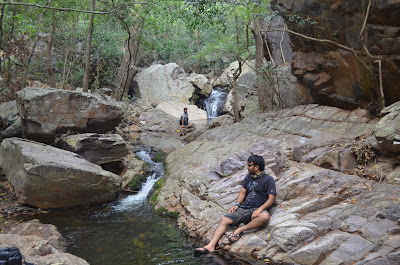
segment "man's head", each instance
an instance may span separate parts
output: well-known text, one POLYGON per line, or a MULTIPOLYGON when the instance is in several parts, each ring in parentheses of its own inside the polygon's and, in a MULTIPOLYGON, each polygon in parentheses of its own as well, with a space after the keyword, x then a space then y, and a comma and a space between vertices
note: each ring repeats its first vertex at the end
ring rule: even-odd
POLYGON ((187 108, 186 107, 183 109, 186 114, 187 112, 187 108))
POLYGON ((251 174, 256 174, 264 170, 265 166, 265 162, 263 156, 253 155, 248 158, 248 172, 251 174))

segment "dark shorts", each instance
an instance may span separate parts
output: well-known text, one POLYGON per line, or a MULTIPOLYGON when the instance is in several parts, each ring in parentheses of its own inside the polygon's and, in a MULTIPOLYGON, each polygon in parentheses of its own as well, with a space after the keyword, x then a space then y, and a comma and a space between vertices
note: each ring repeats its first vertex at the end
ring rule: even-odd
MULTIPOLYGON (((188 123, 188 119, 184 119, 184 121, 183 125, 186 125, 187 127, 188 123)), ((179 121, 179 124, 182 125, 182 117, 179 121)))
MULTIPOLYGON (((233 226, 237 226, 241 223, 248 224, 251 220, 252 213, 258 209, 259 208, 251 208, 247 209, 243 208, 238 208, 234 213, 230 213, 225 215, 225 216, 233 221, 233 226)), ((261 211, 264 212, 265 212, 269 214, 270 213, 266 210, 261 211)))

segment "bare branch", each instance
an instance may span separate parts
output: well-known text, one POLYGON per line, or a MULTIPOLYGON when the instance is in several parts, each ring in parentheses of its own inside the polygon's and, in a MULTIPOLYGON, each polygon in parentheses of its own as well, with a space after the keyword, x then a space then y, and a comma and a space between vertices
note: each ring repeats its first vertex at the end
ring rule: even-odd
POLYGON ((367 20, 369 16, 370 8, 372 4, 372 0, 369 0, 369 1, 366 13, 364 20, 363 25, 360 32, 360 36, 363 40, 363 36, 362 36, 365 29, 365 28, 367 21, 367 20))
POLYGON ((379 69, 379 77, 380 89, 381 105, 382 110, 385 106, 385 101, 383 88, 382 71, 382 62, 381 60, 377 60, 373 62, 378 63, 379 69))
POLYGON ((355 50, 351 48, 333 41, 326 39, 319 39, 312 37, 307 36, 297 32, 287 29, 270 29, 272 30, 263 31, 266 32, 279 31, 283 31, 302 37, 306 39, 324 43, 329 43, 337 46, 343 49, 350 51, 354 53, 356 52, 355 50))
MULTIPOLYGON (((286 62, 283 50, 282 43, 283 43, 284 37, 285 32, 282 32, 282 37, 280 43, 280 49, 284 65, 286 62)), ((284 29, 287 29, 286 25, 284 25, 284 29)))
POLYGON ((359 56, 357 52, 360 52, 355 50, 354 49, 341 44, 330 40, 324 39, 319 39, 312 37, 310 37, 288 29, 273 29, 271 30, 265 31, 263 32, 276 31, 285 31, 292 34, 302 37, 306 39, 316 41, 316 42, 327 43, 335 45, 345 50, 352 52, 357 59, 362 63, 369 72, 373 72, 359 56))
MULTIPOLYGON (((108 11, 101 11, 103 12, 98 11, 82 10, 70 8, 61 8, 48 6, 44 6, 37 4, 32 3, 16 2, 2 2, 1 1, 0 6, 10 5, 23 6, 34 7, 38 8, 54 10, 66 12, 72 12, 87 13, 91 14, 91 13, 100 15, 109 14, 116 12, 116 11, 121 8, 116 8, 112 10, 108 11)), ((125 4, 127 5, 132 4, 147 4, 145 3, 134 2, 130 3, 125 4)))

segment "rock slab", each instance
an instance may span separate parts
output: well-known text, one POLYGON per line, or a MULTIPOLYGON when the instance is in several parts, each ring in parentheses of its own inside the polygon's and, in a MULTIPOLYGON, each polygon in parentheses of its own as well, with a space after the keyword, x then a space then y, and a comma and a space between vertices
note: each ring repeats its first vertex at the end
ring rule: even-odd
POLYGON ((123 111, 120 104, 109 97, 105 95, 87 93, 57 89, 47 88, 27 87, 17 93, 17 105, 21 119, 22 129, 23 136, 29 139, 45 143, 52 143, 57 135, 65 134, 68 131, 106 133, 115 128, 120 122, 123 116, 123 111))
POLYGON ((20 203, 30 205, 41 208, 58 208, 69 207, 87 204, 101 203, 115 200, 120 192, 121 186, 121 179, 116 175, 110 172, 104 170, 99 166, 91 163, 74 153, 31 141, 15 138, 8 138, 3 141, 0 148, 0 165, 3 169, 9 182, 13 186, 20 203))
POLYGON ((128 155, 128 148, 125 142, 121 136, 117 134, 106 134, 86 133, 88 134, 69 135, 65 135, 61 137, 61 141, 59 143, 64 149, 78 154, 87 160, 93 163, 98 165, 111 162, 117 161, 121 161, 124 157, 128 155))

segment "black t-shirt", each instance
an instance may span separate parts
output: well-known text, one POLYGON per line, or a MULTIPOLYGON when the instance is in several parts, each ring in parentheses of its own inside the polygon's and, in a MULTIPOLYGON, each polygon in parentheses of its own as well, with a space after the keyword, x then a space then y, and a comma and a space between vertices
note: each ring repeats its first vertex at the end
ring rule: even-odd
POLYGON ((245 199, 242 203, 240 207, 243 208, 257 208, 264 204, 269 198, 269 194, 276 195, 276 190, 275 183, 273 178, 267 174, 265 174, 261 177, 256 179, 252 178, 248 173, 242 182, 242 187, 247 190, 245 199))

